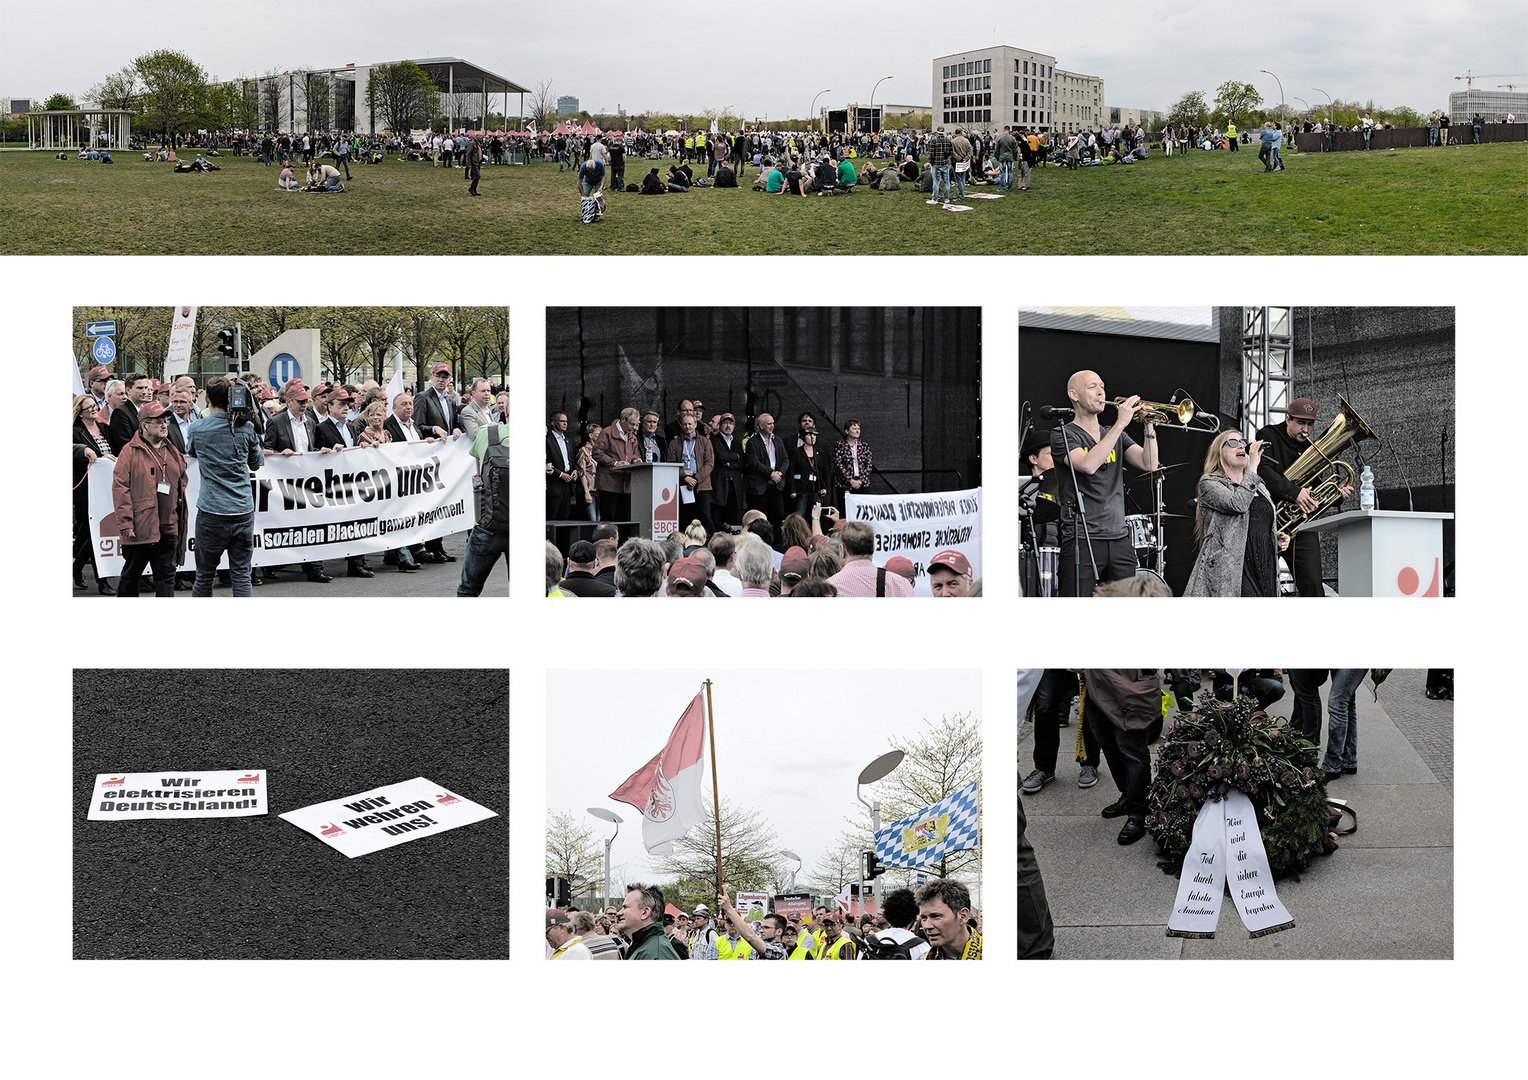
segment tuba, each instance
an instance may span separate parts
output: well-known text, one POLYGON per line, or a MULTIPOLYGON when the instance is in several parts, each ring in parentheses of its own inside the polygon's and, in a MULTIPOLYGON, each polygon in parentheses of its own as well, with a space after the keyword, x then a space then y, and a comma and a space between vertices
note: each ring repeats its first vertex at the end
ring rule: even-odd
POLYGON ((1356 482, 1356 473, 1352 466, 1336 457, 1349 443, 1377 437, 1347 401, 1339 395, 1340 408, 1338 416, 1323 434, 1304 450, 1284 474, 1286 479, 1309 490, 1317 505, 1315 510, 1308 514, 1300 510, 1295 502, 1282 502, 1277 509, 1277 526, 1280 531, 1291 533, 1328 509, 1339 504, 1343 497, 1340 488, 1345 484, 1350 486, 1356 482), (1329 470, 1328 474, 1317 482, 1317 478, 1329 470))

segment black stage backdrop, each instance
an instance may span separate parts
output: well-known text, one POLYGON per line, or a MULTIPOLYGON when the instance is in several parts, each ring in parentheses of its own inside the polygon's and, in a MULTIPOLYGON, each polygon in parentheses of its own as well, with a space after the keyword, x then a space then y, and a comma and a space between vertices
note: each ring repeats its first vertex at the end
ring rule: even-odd
MULTIPOLYGON (((1369 463, 1376 477, 1377 505, 1381 510, 1455 512, 1455 309, 1451 307, 1368 307, 1350 308, 1293 307, 1292 320, 1295 383, 1291 397, 1307 396, 1316 402, 1319 416, 1316 432, 1324 431, 1338 411, 1338 395, 1343 396, 1380 438, 1350 444, 1340 456, 1357 470, 1369 463)), ((1220 308, 1220 407, 1226 425, 1235 424, 1241 367, 1241 308, 1220 308)), ((1455 521, 1443 521, 1445 595, 1454 594, 1455 521)), ((1335 587, 1337 577, 1336 537, 1323 533, 1323 577, 1335 587)), ((1357 509, 1356 493, 1341 509, 1357 509)))
MULTIPOLYGON (((1069 406, 1065 385, 1072 374, 1080 370, 1093 370, 1103 378, 1108 398, 1139 396, 1148 401, 1167 402, 1185 392, 1205 409, 1217 412, 1217 345, 1212 343, 1022 327, 1019 340, 1019 390, 1021 402, 1031 403, 1037 415, 1040 405, 1069 406)), ((1166 472, 1163 511, 1186 516, 1165 519, 1166 579, 1176 596, 1182 593, 1196 556, 1193 533, 1193 500, 1212 436, 1178 429, 1159 429, 1159 458, 1163 467, 1187 463, 1166 472)), ((1140 472, 1126 468, 1126 514, 1152 512, 1152 491, 1140 472)), ((1138 443, 1143 438, 1143 426, 1134 423, 1127 431, 1138 443)), ((1115 412, 1109 407, 1100 420, 1106 427, 1114 421, 1115 412)), ((1035 424, 1045 430, 1055 425, 1037 416, 1035 424)), ((1027 475, 1027 463, 1020 462, 1021 475, 1027 475)))
POLYGON ((404 671, 300 670, 296 671, 76 671, 74 682, 74 958, 79 959, 506 959, 508 955, 508 671, 404 671), (419 776, 441 783, 501 816, 350 860, 277 816, 281 812, 419 776), (267 769, 270 812, 263 817, 89 821, 86 816, 98 772, 223 769, 267 769))
POLYGON ((547 313, 546 410, 567 412, 574 446, 581 444, 583 422, 610 423, 624 406, 656 411, 666 425, 675 420, 681 399, 700 397, 705 416, 734 412, 740 433, 750 430, 754 414, 774 414, 777 432, 793 447, 799 414, 813 412, 823 448, 831 455, 849 418, 861 420, 863 439, 875 455, 874 493, 937 491, 979 486, 981 479, 981 309, 973 308, 674 308, 549 308, 547 313))

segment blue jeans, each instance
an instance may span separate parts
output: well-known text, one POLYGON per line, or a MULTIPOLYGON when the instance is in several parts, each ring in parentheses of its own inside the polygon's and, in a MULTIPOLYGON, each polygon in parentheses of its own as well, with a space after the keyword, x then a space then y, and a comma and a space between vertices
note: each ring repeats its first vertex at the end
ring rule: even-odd
POLYGON ((1237 687, 1241 696, 1252 696, 1256 700, 1258 709, 1266 711, 1268 707, 1282 698, 1285 692, 1282 681, 1276 678, 1256 676, 1245 673, 1234 684, 1229 672, 1219 669, 1215 674, 1215 698, 1230 703, 1233 684, 1237 687))
POLYGON ((1013 165, 1013 161, 999 161, 999 185, 1001 190, 1007 191, 1012 189, 1013 165))
POLYGON ((1434 146, 1438 145, 1439 139, 1439 131, 1435 128, 1429 128, 1429 146, 1434 146))
POLYGON ((954 177, 958 193, 957 198, 964 199, 966 178, 969 174, 969 167, 967 171, 958 171, 954 172, 954 177))
POLYGON ((1270 143, 1262 147, 1259 152, 1259 158, 1265 163, 1265 173, 1272 171, 1273 166, 1271 161, 1272 147, 1270 143))
POLYGON ((475 597, 480 595, 489 574, 502 555, 507 561, 508 533, 497 533, 478 523, 470 532, 457 597, 475 597))
POLYGON ((1335 772, 1345 768, 1357 770, 1357 758, 1356 691, 1368 669, 1335 669, 1332 675, 1332 683, 1328 696, 1328 745, 1321 765, 1322 771, 1335 772))
POLYGON ((1289 723, 1306 739, 1319 746, 1321 727, 1321 703, 1318 689, 1326 681, 1327 671, 1320 669, 1291 669, 1289 673, 1290 685, 1295 699, 1289 723))
POLYGON ((950 164, 932 165, 932 176, 933 180, 931 194, 934 199, 940 200, 941 183, 943 184, 944 196, 944 201, 948 200, 950 193, 950 164))
POLYGON ((234 597, 253 597, 251 571, 253 547, 253 512, 242 515, 220 515, 198 510, 194 538, 195 545, 196 575, 192 590, 192 597, 211 597, 221 555, 226 551, 229 558, 232 593, 234 597))

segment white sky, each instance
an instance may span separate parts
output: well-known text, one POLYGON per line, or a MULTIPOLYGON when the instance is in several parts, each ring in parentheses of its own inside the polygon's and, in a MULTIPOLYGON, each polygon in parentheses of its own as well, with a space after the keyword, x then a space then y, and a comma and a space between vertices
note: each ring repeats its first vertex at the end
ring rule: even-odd
MULTIPOLYGON (((531 89, 546 78, 590 111, 681 112, 732 106, 745 117, 804 117, 819 90, 830 89, 819 104, 867 103, 877 79, 891 75, 875 95, 878 102, 929 105, 933 57, 1001 43, 1054 55, 1062 69, 1104 77, 1108 105, 1165 110, 1187 90, 1212 91, 1228 78, 1253 82, 1266 99, 1279 100, 1274 71, 1291 106, 1324 101, 1316 86, 1337 98, 1428 110, 1444 106, 1464 71, 1528 73, 1528 7, 1519 0, 1470 0, 1453 4, 1400 0, 1345 2, 1290 0, 1270 9, 1243 8, 1233 22, 1222 0, 1144 0, 1075 9, 987 3, 952 9, 903 0, 844 7, 807 0, 642 10, 625 0, 594 0, 575 6, 507 5, 476 0, 377 0, 361 7, 263 0, 228 7, 184 0, 124 5, 97 0, 62 0, 53 4, 9 4, 0 93, 41 98, 58 90, 80 97, 89 86, 145 51, 178 48, 221 79, 299 67, 324 67, 456 55, 531 89)), ((1479 79, 1476 90, 1528 79, 1520 76, 1479 79)))
MULTIPOLYGON (((687 671, 553 671, 548 672, 547 799, 551 812, 568 811, 594 827, 601 844, 615 826, 585 814, 587 807, 605 807, 624 819, 611 851, 612 877, 624 862, 628 881, 643 877, 649 868, 637 809, 606 797, 662 748, 684 708, 710 676, 715 713, 719 787, 724 801, 759 812, 773 826, 781 846, 803 857, 797 884, 811 876, 817 856, 832 846, 860 806, 855 797, 857 776, 865 766, 889 750, 888 735, 912 737, 924 732, 924 720, 969 711, 980 721, 981 680, 977 671, 785 671, 773 669, 749 672, 687 671), (772 728, 792 737, 794 748, 780 753, 759 743, 772 728)), ((876 784, 863 789, 866 800, 874 799, 876 784)), ((710 792, 709 746, 707 750, 706 791, 710 792)))

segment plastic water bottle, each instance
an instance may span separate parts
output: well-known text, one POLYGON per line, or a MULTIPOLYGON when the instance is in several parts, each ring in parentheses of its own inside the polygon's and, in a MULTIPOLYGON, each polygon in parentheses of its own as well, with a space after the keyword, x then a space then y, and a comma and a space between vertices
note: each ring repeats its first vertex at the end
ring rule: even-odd
POLYGON ((1361 475, 1360 498, 1360 509, 1370 512, 1376 508, 1376 499, 1374 481, 1371 466, 1365 465, 1361 475))

